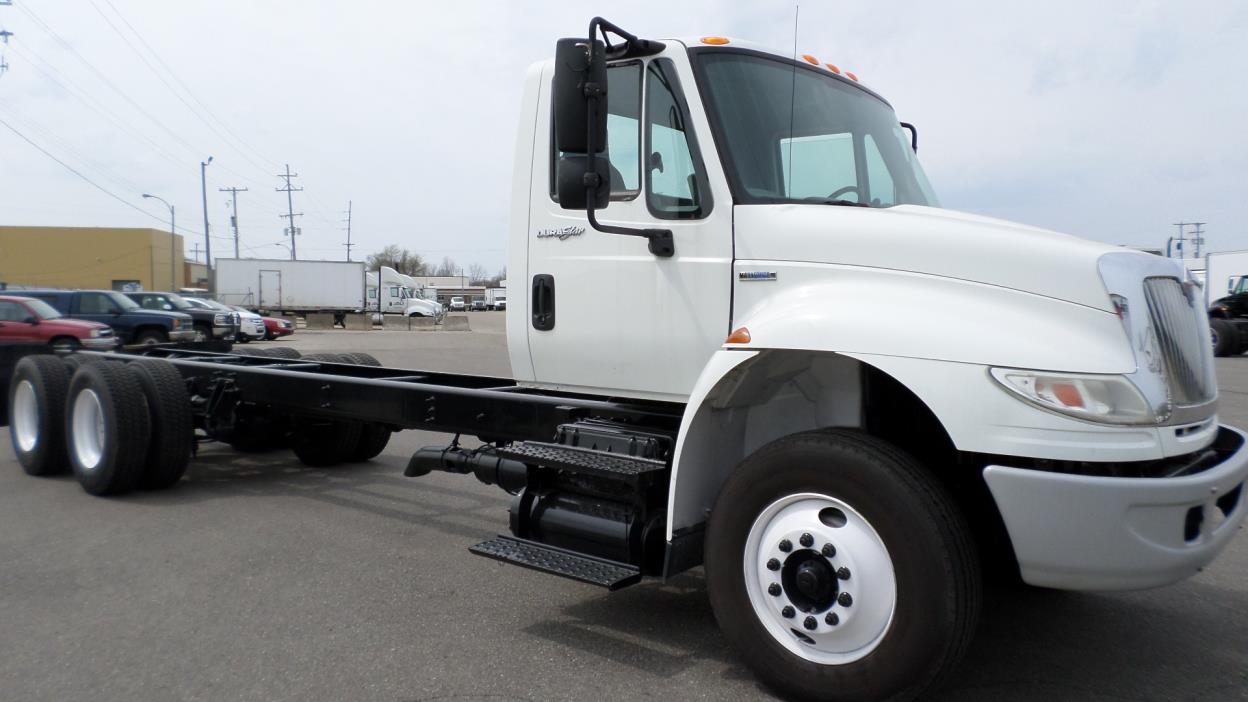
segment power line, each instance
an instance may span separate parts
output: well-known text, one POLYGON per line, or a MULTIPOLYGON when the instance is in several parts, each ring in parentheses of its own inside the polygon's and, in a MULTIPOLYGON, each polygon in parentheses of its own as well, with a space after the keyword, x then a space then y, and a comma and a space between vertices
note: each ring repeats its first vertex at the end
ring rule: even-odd
POLYGON ((150 218, 165 223, 162 219, 148 212, 137 205, 126 200, 101 185, 57 157, 42 147, 4 120, 0 118, 0 124, 7 128, 28 144, 101 192, 128 207, 150 218))

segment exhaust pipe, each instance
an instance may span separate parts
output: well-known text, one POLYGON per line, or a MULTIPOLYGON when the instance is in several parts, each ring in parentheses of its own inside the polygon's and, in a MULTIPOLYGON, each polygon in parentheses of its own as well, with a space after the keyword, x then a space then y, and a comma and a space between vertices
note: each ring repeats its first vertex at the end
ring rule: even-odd
POLYGON ((431 446, 420 448, 412 455, 404 472, 405 477, 418 477, 426 475, 435 470, 458 474, 472 474, 481 482, 488 485, 497 485, 509 493, 516 494, 527 485, 528 467, 521 462, 500 457, 496 454, 493 447, 485 446, 475 450, 468 450, 453 444, 445 447, 431 446))

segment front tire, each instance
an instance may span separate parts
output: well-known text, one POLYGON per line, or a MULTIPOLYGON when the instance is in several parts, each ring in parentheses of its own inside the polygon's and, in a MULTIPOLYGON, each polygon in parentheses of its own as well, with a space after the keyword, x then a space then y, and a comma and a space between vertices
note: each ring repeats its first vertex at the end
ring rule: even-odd
POLYGON ((948 493, 921 465, 891 445, 855 431, 827 430, 791 435, 768 444, 740 464, 725 483, 708 522, 705 561, 709 597, 720 627, 748 665, 768 684, 796 698, 848 700, 912 699, 939 685, 962 658, 972 638, 980 607, 980 580, 977 557, 964 520, 948 493))
POLYGON ((135 341, 140 345, 152 345, 166 343, 168 342, 168 336, 164 331, 158 330, 145 330, 138 334, 135 341))
POLYGON ((1231 355, 1233 349, 1236 345, 1235 334, 1236 330, 1232 324, 1226 320, 1214 318, 1209 321, 1213 351, 1215 357, 1225 357, 1231 355))

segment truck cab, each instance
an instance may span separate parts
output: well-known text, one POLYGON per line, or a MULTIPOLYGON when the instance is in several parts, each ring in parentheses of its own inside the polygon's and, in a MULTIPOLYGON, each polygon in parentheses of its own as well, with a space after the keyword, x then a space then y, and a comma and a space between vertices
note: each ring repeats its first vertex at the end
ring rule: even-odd
MULTIPOLYGON (((757 671, 799 697, 819 694, 813 678, 794 683, 805 663, 827 665, 829 686, 891 674, 868 663, 897 617, 916 622, 901 581, 928 577, 895 556, 914 545, 886 523, 912 508, 873 502, 900 482, 857 492, 892 460, 896 477, 915 469, 956 507, 928 505, 930 521, 910 523, 904 533, 930 532, 959 513, 985 560, 1012 563, 1025 583, 1082 590, 1154 587, 1190 576, 1225 546, 1244 517, 1245 435, 1219 423, 1210 332, 1198 287, 1174 261, 1037 228, 942 208, 917 158, 918 134, 877 91, 834 63, 719 36, 643 41, 596 18, 586 39, 560 41, 554 59, 529 68, 516 147, 508 271, 519 292, 507 312, 508 344, 516 382, 538 390, 677 404, 684 412, 674 450, 665 519, 669 566, 684 554, 704 554, 710 597, 722 624, 738 648, 756 652, 757 671), (857 541, 858 568, 839 565, 850 541, 857 541), (877 461, 857 472, 859 458, 878 450, 877 461), (925 310, 899 324, 896 309, 925 310)), ((955 598, 968 595, 952 580, 933 586, 955 598)), ((927 546, 947 555, 962 547, 950 541, 927 546)))

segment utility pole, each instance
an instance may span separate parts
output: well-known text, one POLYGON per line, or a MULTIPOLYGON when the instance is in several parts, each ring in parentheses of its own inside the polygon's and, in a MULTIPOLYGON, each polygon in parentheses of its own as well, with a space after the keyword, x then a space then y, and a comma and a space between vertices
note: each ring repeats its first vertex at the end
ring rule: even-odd
POLYGON ((211 272, 211 255, 209 226, 206 193, 206 167, 213 162, 213 157, 209 156, 207 161, 201 162, 201 187, 203 214, 205 251, 205 262, 211 272))
POLYGON ((1191 224, 1195 227, 1193 233, 1192 242, 1195 248, 1195 257, 1200 258, 1202 248, 1204 244, 1203 232, 1202 228, 1205 222, 1195 222, 1191 224))
POLYGON ((353 245, 351 242, 351 230, 352 208, 352 201, 349 200, 348 205, 347 215, 345 220, 346 224, 347 240, 345 245, 346 247, 346 259, 349 263, 351 260, 351 249, 353 245))
POLYGON ((274 189, 279 192, 286 192, 288 199, 288 213, 279 217, 288 219, 288 225, 286 232, 291 236, 291 260, 296 260, 296 237, 299 232, 295 224, 295 217, 304 215, 301 213, 294 213, 292 193, 295 191, 302 191, 303 187, 293 187, 291 183, 291 178, 298 177, 298 173, 291 173, 289 164, 286 164, 284 174, 278 174, 278 178, 285 178, 285 187, 274 189))
POLYGON ((198 264, 199 260, 199 255, 200 247, 198 243, 195 243, 193 249, 193 255, 194 259, 198 264))
MULTIPOLYGON (((9 38, 15 34, 6 30, 2 27, 0 27, 0 44, 7 45, 9 42, 9 38)), ((0 75, 2 75, 8 70, 9 66, 5 60, 3 53, 0 53, 0 75)), ((0 0, 0 6, 11 6, 11 0, 0 0)))
POLYGON ((229 187, 231 188, 218 188, 222 192, 229 192, 231 195, 232 215, 230 220, 234 236, 234 258, 239 259, 239 234, 237 214, 237 207, 236 196, 238 192, 247 192, 248 188, 229 187))

